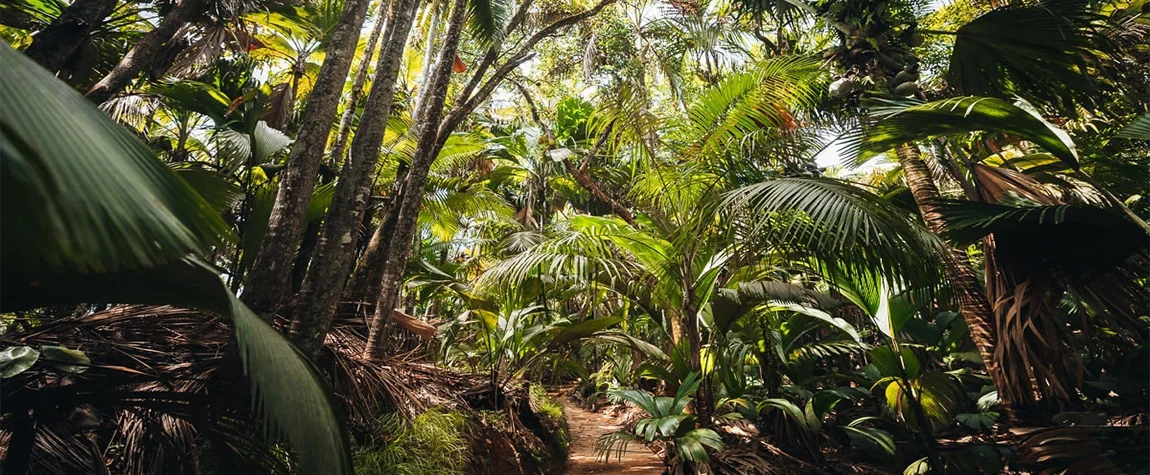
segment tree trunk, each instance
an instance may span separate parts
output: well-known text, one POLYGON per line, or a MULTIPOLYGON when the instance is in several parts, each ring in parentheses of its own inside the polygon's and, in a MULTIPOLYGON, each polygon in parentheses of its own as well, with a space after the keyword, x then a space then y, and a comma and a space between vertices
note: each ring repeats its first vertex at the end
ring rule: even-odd
POLYGON ((420 115, 423 111, 424 99, 426 95, 424 89, 428 85, 433 67, 435 36, 438 28, 440 13, 440 0, 432 0, 433 2, 430 12, 431 17, 430 22, 426 36, 426 42, 423 63, 423 69, 420 74, 417 84, 421 89, 417 92, 416 100, 414 102, 412 117, 412 122, 419 122, 420 115))
POLYGON ((378 46, 382 31, 386 23, 386 2, 381 5, 381 9, 379 17, 374 25, 367 42, 365 54, 360 62, 360 66, 355 75, 348 104, 340 120, 336 140, 331 150, 330 156, 337 165, 343 157, 349 137, 355 113, 362 98, 369 68, 374 54, 378 46))
POLYGON ((291 330, 294 339, 304 353, 314 357, 322 347, 350 271, 356 239, 354 235, 360 226, 394 97, 394 91, 403 52, 418 0, 397 0, 391 4, 387 19, 387 40, 377 62, 376 73, 357 132, 352 140, 350 151, 339 178, 316 253, 297 299, 291 330))
POLYGON ((76 0, 64 10, 62 14, 48 26, 36 34, 31 44, 24 52, 26 56, 53 73, 58 73, 83 44, 91 33, 115 10, 117 0, 76 0))
POLYGON ((405 191, 403 199, 394 204, 399 208, 395 231, 390 238, 379 295, 369 332, 369 336, 364 356, 371 359, 378 359, 383 356, 383 329, 394 310, 402 283, 403 275, 415 235, 419 213, 430 167, 441 147, 438 142, 438 125, 442 115, 452 68, 466 13, 466 0, 454 0, 442 46, 430 81, 425 91, 424 108, 421 115, 424 119, 415 154, 411 162, 407 178, 402 186, 405 191))
POLYGON ((152 62, 160 48, 172 40, 178 30, 188 22, 204 5, 204 0, 180 0, 162 19, 158 26, 146 34, 134 45, 114 68, 87 92, 88 99, 97 104, 103 103, 123 90, 134 77, 152 62))
POLYGON ((365 314, 373 313, 375 300, 379 293, 386 259, 386 254, 390 246, 390 241, 398 221, 399 204, 404 198, 402 183, 397 183, 393 190, 391 204, 388 208, 384 219, 375 230, 369 243, 355 270, 350 287, 347 294, 353 300, 364 304, 362 308, 365 314))
MULTIPOLYGON (((1012 421, 1015 413, 998 361, 994 357, 997 338, 994 313, 987 297, 970 264, 965 249, 950 248, 951 256, 944 265, 943 270, 956 293, 960 311, 966 321, 972 339, 985 364, 989 376, 998 391, 1003 410, 1012 421)), ((907 183, 928 229, 935 234, 941 234, 945 226, 939 206, 941 196, 917 150, 908 144, 896 147, 896 154, 905 174, 907 183)))
POLYGON ((333 32, 326 56, 302 114, 303 120, 291 153, 279 174, 280 182, 265 236, 251 267, 242 299, 256 312, 266 316, 275 310, 283 297, 289 294, 290 278, 295 256, 304 231, 306 211, 318 177, 322 156, 358 41, 360 31, 370 0, 348 0, 333 32))

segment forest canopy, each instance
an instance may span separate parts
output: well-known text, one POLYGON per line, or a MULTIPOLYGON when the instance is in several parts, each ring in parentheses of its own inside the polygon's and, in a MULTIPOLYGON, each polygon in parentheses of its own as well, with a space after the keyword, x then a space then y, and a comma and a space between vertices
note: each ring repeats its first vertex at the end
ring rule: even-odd
POLYGON ((1150 4, 1144 1, 1044 0, 173 0, 4 0, 0 10, 0 472, 15 474, 404 474, 1145 473, 1150 464, 1150 292, 1150 4))

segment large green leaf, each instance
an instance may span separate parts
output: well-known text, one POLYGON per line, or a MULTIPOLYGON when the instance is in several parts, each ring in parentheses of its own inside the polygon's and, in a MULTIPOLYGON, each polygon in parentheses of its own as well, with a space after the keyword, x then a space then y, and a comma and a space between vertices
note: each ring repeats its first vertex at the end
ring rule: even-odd
POLYGON ((102 114, 83 97, 4 44, 0 48, 0 153, 0 167, 5 225, 0 230, 3 259, 3 311, 49 305, 89 302, 169 304, 219 313, 232 319, 241 363, 252 384, 254 412, 262 419, 269 434, 285 438, 297 455, 302 474, 351 474, 350 452, 343 420, 320 374, 293 345, 244 306, 219 279, 219 271, 195 257, 227 231, 217 212, 155 157, 138 139, 102 114))
POLYGON ((1016 135, 1041 146, 1074 169, 1078 169, 1078 156, 1074 144, 1068 135, 1045 120, 1027 103, 1022 101, 1012 103, 1003 99, 987 97, 956 97, 892 110, 886 109, 882 112, 885 118, 867 131, 862 144, 864 152, 882 153, 902 144, 932 137, 967 133, 975 131, 993 131, 1016 135))
MULTIPOLYGON (((786 178, 766 181, 734 190, 726 194, 724 208, 745 216, 748 232, 753 239, 745 239, 746 246, 765 245, 839 263, 852 270, 876 271, 895 279, 900 278, 928 282, 937 279, 940 242, 922 227, 912 222, 909 215, 876 195, 847 182, 823 178, 786 178)), ((751 251, 762 251, 757 247, 751 251)))
POLYGON ((1072 112, 1075 105, 1094 105, 1098 74, 1093 68, 1110 44, 1099 27, 1104 18, 1093 11, 1094 2, 1075 0, 1049 0, 1041 2, 1024 2, 991 11, 960 27, 956 33, 946 82, 964 94, 1005 97, 1019 95, 1037 103, 1051 104, 1072 112))
POLYGON ((0 146, 0 204, 5 224, 0 230, 0 247, 4 261, 2 276, 5 289, 15 291, 53 274, 103 272, 154 266, 178 260, 188 253, 203 253, 226 233, 226 225, 214 209, 171 172, 132 133, 112 121, 73 90, 5 44, 0 49, 0 146))
POLYGON ((26 346, 19 346, 17 347, 10 347, 0 352, 0 379, 9 378, 19 374, 32 367, 36 362, 40 354, 37 350, 26 346))
POLYGON ((619 323, 624 319, 621 317, 606 317, 586 320, 566 327, 560 327, 552 340, 553 344, 560 345, 569 342, 585 338, 619 323))

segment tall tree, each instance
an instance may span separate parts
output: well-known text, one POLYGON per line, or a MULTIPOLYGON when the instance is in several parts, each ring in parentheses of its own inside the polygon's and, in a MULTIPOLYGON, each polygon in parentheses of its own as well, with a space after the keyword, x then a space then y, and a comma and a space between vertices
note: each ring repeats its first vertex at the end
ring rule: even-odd
POLYGON ((340 119, 335 142, 331 149, 330 156, 335 160, 342 160, 351 131, 353 119, 362 99, 369 69, 375 53, 378 48, 382 32, 385 25, 386 2, 380 5, 380 12, 367 41, 364 55, 360 60, 360 66, 355 75, 346 108, 340 119))
MULTIPOLYGON (((448 137, 479 104, 486 100, 510 73, 529 58, 534 47, 538 42, 567 27, 594 16, 617 0, 602 0, 588 10, 564 17, 547 25, 528 37, 487 77, 486 72, 496 63, 503 44, 501 39, 522 25, 533 2, 529 0, 522 2, 503 30, 486 28, 491 43, 470 78, 456 97, 450 112, 442 114, 443 104, 446 99, 446 89, 442 94, 429 88, 421 100, 420 137, 410 170, 402 186, 402 201, 394 205, 402 207, 395 211, 396 217, 387 252, 378 253, 376 258, 385 260, 378 268, 381 277, 380 290, 364 356, 375 358, 382 356, 383 329, 395 306, 402 282, 402 272, 409 256, 418 216, 418 205, 422 200, 430 165, 446 142, 448 137)), ((451 69, 449 65, 437 63, 437 68, 451 69)), ((445 38, 451 38, 452 23, 445 38)), ((454 62, 454 50, 449 62, 454 62)), ((386 220, 382 225, 390 225, 386 220)))
POLYGON ((361 120, 339 178, 316 252, 297 298, 291 329, 294 340, 305 353, 314 356, 321 349, 349 273, 357 238, 386 127, 393 103, 395 86, 406 42, 418 4, 418 0, 399 0, 392 3, 387 18, 387 41, 378 59, 376 73, 361 120))
MULTIPOLYGON (((969 261, 966 251, 958 248, 950 248, 951 257, 942 268, 957 296, 960 311, 969 329, 971 337, 985 364, 988 374, 996 388, 1000 388, 999 395, 1004 413, 1010 418, 1014 418, 1014 407, 1007 391, 1002 390, 1006 384, 998 361, 995 357, 997 334, 995 326, 995 315, 988 298, 969 261)), ((900 145, 896 150, 898 161, 903 170, 907 183, 927 227, 933 234, 942 235, 946 228, 941 209, 941 195, 918 151, 911 145, 900 145)))
POLYGON ((403 194, 403 200, 395 203, 397 218, 394 231, 390 237, 380 288, 384 290, 379 294, 364 357, 377 358, 382 356, 382 343, 384 323, 389 320, 398 298, 398 291, 391 291, 402 281, 404 265, 386 265, 407 262, 417 226, 417 219, 431 163, 439 153, 436 143, 438 129, 435 127, 442 115, 455 57, 466 13, 466 0, 454 0, 442 46, 432 72, 430 83, 422 94, 423 100, 422 123, 419 127, 419 140, 403 188, 410 191, 403 194))
POLYGON ((43 30, 36 34, 32 43, 24 52, 25 55, 46 69, 54 73, 61 70, 89 37, 115 9, 117 0, 77 0, 67 7, 61 15, 43 30))
POLYGON ((319 169, 346 79, 351 65, 370 0, 348 0, 335 29, 325 59, 303 112, 303 120, 291 153, 279 175, 280 182, 265 237, 251 268, 243 296, 244 300, 256 311, 265 314, 274 310, 279 300, 289 293, 290 277, 295 255, 304 231, 306 210, 318 177, 319 169))
POLYGON ((136 75, 151 63, 159 50, 174 38, 178 31, 194 17, 205 5, 205 0, 179 0, 169 12, 164 15, 158 26, 147 33, 131 48, 114 68, 90 89, 86 95, 89 99, 98 104, 106 101, 123 90, 136 75))

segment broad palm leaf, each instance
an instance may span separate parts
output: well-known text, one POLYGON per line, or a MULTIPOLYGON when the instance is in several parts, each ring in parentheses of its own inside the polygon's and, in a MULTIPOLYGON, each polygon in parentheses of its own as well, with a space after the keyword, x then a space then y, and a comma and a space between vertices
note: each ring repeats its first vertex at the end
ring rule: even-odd
POLYGON ((784 178, 751 185, 728 192, 723 205, 752 239, 745 239, 749 243, 761 243, 784 250, 797 252, 856 271, 876 271, 880 274, 920 282, 938 281, 934 264, 939 262, 940 243, 924 229, 912 222, 907 214, 868 191, 842 181, 822 178, 784 178))
POLYGON ((885 118, 866 132, 863 144, 864 152, 881 153, 901 144, 929 137, 969 133, 975 131, 995 131, 1016 135, 1041 146, 1064 162, 1069 168, 1078 169, 1078 154, 1073 143, 1068 135, 1045 120, 1025 101, 1012 102, 1002 99, 987 97, 958 97, 905 107, 899 106, 874 108, 875 114, 885 118))
POLYGON ((1109 44, 1100 28, 1102 17, 1093 10, 1094 2, 1074 0, 1049 0, 1036 3, 1024 2, 991 11, 957 29, 947 81, 963 94, 1005 97, 1017 94, 1036 102, 1053 103, 1065 110, 1072 110, 1075 105, 1094 105, 1098 64, 1109 44))
POLYGON ((0 95, 4 95, 0 142, 4 216, 7 221, 0 235, 0 248, 5 258, 2 277, 5 311, 54 304, 88 302, 170 303, 220 313, 231 318, 241 362, 252 383, 255 413, 264 420, 267 433, 284 436, 297 453, 305 473, 351 473, 346 430, 329 391, 314 367, 285 339, 239 302, 220 281, 216 270, 198 259, 227 232, 217 212, 163 165, 132 134, 114 123, 77 93, 6 45, 0 47, 0 95), (69 124, 67 134, 52 134, 65 123, 69 124))

